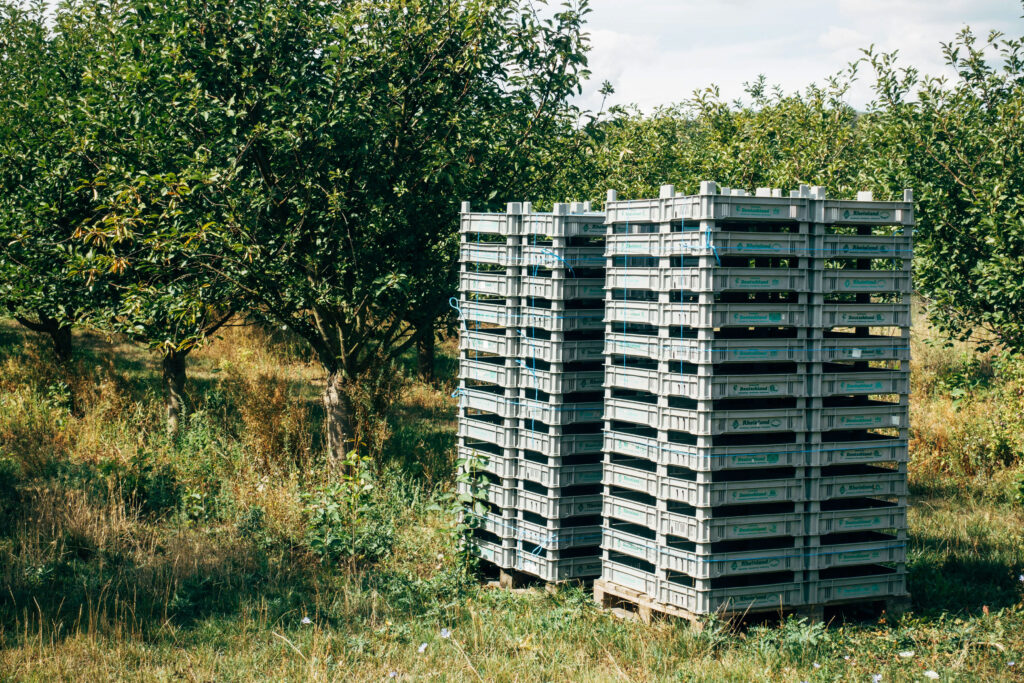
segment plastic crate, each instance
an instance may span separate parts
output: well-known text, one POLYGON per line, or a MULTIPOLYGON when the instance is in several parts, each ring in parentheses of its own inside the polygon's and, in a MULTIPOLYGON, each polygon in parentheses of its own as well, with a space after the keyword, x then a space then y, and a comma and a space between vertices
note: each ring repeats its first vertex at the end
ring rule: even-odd
POLYGON ((889 563, 902 563, 906 561, 907 543, 905 539, 895 539, 891 540, 873 540, 862 542, 823 546, 810 548, 807 556, 808 560, 808 568, 812 570, 821 570, 837 567, 889 563))
POLYGON ((512 455, 499 455, 477 450, 469 446, 458 446, 459 459, 482 461, 481 469, 494 474, 502 478, 514 478, 518 476, 518 466, 519 460, 514 449, 505 449, 505 452, 512 455))
POLYGON ((700 483, 671 477, 662 476, 658 478, 657 497, 662 500, 680 502, 697 507, 704 507, 775 502, 800 502, 806 499, 804 480, 795 478, 700 483))
POLYGON ((513 539, 517 537, 517 522, 514 509, 506 509, 499 513, 493 512, 488 512, 482 515, 473 515, 476 519, 476 528, 492 533, 504 539, 513 539))
POLYGON ((699 543, 712 543, 720 541, 802 535, 805 531, 804 513, 798 512, 779 513, 773 514, 701 519, 663 510, 659 512, 659 533, 675 536, 699 543))
POLYGON ((602 562, 602 568, 601 577, 603 581, 637 591, 653 598, 657 596, 657 578, 655 574, 641 569, 617 562, 605 558, 602 562))
POLYGON ((583 434, 553 435, 524 429, 520 429, 518 435, 519 447, 528 450, 533 450, 544 454, 550 457, 562 457, 570 455, 599 453, 603 442, 601 434, 583 434))
POLYGON ((640 559, 653 564, 657 564, 659 555, 659 544, 657 540, 631 533, 620 528, 614 528, 606 524, 603 529, 602 548, 640 559))
POLYGON ((460 214, 460 233, 477 233, 506 235, 513 235, 518 233, 518 216, 511 216, 505 213, 464 212, 460 214))
POLYGON ((574 496, 568 496, 557 493, 553 495, 544 495, 521 489, 518 493, 518 506, 521 511, 532 513, 548 519, 564 519, 578 516, 591 515, 600 515, 602 507, 602 497, 600 493, 574 496))
POLYGON ((907 528, 907 510, 904 504, 895 506, 845 510, 823 511, 812 513, 812 526, 817 534, 823 535, 833 533, 907 528))
POLYGON ((463 358, 460 362, 459 379, 479 381, 506 387, 516 387, 519 380, 519 368, 505 366, 478 360, 463 358))
POLYGON ((728 398, 763 397, 801 397, 806 395, 806 381, 802 376, 794 374, 764 375, 724 375, 704 376, 669 373, 658 370, 618 366, 610 363, 605 370, 605 386, 643 391, 665 396, 679 396, 697 400, 714 400, 728 398))
POLYGON ((680 466, 699 471, 715 471, 729 469, 800 466, 804 465, 811 447, 806 444, 784 444, 741 446, 711 446, 703 447, 663 442, 653 438, 605 430, 604 451, 645 458, 666 466, 680 466))
POLYGON ((820 239, 820 247, 816 256, 823 258, 912 258, 913 252, 912 236, 904 235, 893 235, 889 236, 873 235, 853 235, 825 234, 820 239))
POLYGON ((908 461, 908 444, 906 440, 900 439, 881 439, 875 440, 855 442, 825 443, 814 444, 809 447, 812 457, 811 466, 824 466, 840 464, 870 463, 877 462, 893 462, 904 463, 908 461))
POLYGON ((605 398, 605 420, 616 420, 639 424, 658 429, 659 421, 659 409, 657 405, 649 404, 617 398, 605 398))
POLYGON ((882 336, 864 337, 845 336, 824 338, 815 342, 812 354, 818 360, 825 362, 837 360, 860 360, 864 361, 877 360, 893 360, 910 361, 910 345, 908 337, 886 337, 882 336))
POLYGON ((606 491, 602 503, 602 513, 605 518, 611 518, 656 530, 658 526, 658 511, 656 506, 649 505, 611 494, 606 491))
POLYGON ((685 432, 696 435, 709 435, 770 432, 805 431, 807 427, 807 411, 802 408, 763 408, 747 410, 724 410, 702 411, 671 407, 660 407, 658 429, 685 432))
POLYGON ((850 475, 822 476, 816 477, 811 480, 813 500, 825 500, 841 498, 882 497, 897 497, 907 495, 907 473, 898 471, 889 471, 850 475))
POLYGON ((601 574, 602 562, 600 555, 551 559, 520 550, 516 554, 516 569, 525 573, 536 576, 545 581, 551 583, 573 579, 596 578, 601 574))
POLYGON ((603 358, 604 348, 604 343, 603 339, 563 341, 543 339, 525 336, 520 338, 517 350, 518 355, 524 358, 532 358, 552 363, 562 363, 598 360, 603 358))
POLYGON ((604 213, 587 212, 582 214, 536 213, 527 213, 522 216, 521 233, 525 235, 537 234, 551 237, 600 236, 606 233, 605 217, 604 213))
POLYGON ((572 247, 555 247, 535 245, 523 245, 520 265, 531 267, 551 269, 570 268, 603 268, 605 265, 604 246, 572 247))
POLYGON ((909 370, 874 370, 866 372, 824 372, 819 376, 816 394, 822 396, 847 395, 864 395, 909 394, 909 370))
POLYGON ((514 567, 516 549, 495 543, 478 539, 474 539, 473 543, 476 548, 478 556, 483 560, 487 561, 502 568, 510 569, 514 567))
POLYGON ((474 351, 488 353, 504 357, 510 357, 516 355, 519 347, 516 338, 505 335, 505 330, 500 330, 500 334, 487 333, 477 330, 464 329, 460 336, 460 349, 464 351, 474 351))
POLYGON ((460 495, 470 495, 477 499, 484 500, 501 508, 511 509, 516 507, 518 490, 516 480, 502 480, 502 485, 490 484, 485 484, 481 487, 476 489, 467 482, 458 482, 457 490, 460 495))
POLYGON ((598 525, 574 526, 562 526, 554 529, 541 525, 525 521, 520 519, 517 523, 519 539, 546 549, 564 549, 584 547, 591 547, 600 545, 602 536, 602 527, 598 525))
POLYGON ((543 308, 537 308, 526 305, 519 309, 521 313, 517 325, 524 327, 535 327, 554 332, 564 332, 584 330, 600 330, 604 328, 604 312, 599 309, 585 310, 555 310, 543 308))
POLYGON ((603 404, 599 402, 553 404, 525 398, 519 401, 519 416, 526 420, 536 420, 551 425, 561 425, 585 422, 593 422, 602 420, 603 404))
POLYGON ((903 303, 888 304, 884 303, 829 303, 814 305, 814 326, 826 328, 839 327, 909 327, 911 322, 910 301, 903 303))
POLYGON ((725 576, 787 571, 799 571, 803 569, 805 561, 801 548, 786 548, 765 550, 722 552, 711 554, 700 554, 663 545, 658 548, 658 566, 666 570, 681 572, 696 579, 708 580, 725 576))
POLYGON ((712 254, 717 253, 719 257, 727 255, 764 256, 806 256, 810 254, 808 234, 767 232, 729 232, 716 229, 709 233, 705 230, 696 230, 668 233, 628 234, 608 235, 606 243, 606 256, 643 256, 662 257, 712 254))
POLYGON ((494 413, 506 419, 512 419, 518 417, 520 413, 520 404, 518 399, 511 398, 476 389, 466 388, 459 390, 459 407, 479 410, 494 413))
POLYGON ((797 581, 759 586, 748 586, 733 588, 713 589, 705 591, 660 579, 658 583, 658 600, 665 604, 684 609, 694 614, 729 613, 746 613, 752 611, 775 610, 804 604, 802 584, 797 581))
POLYGON ((598 391, 603 387, 604 375, 603 370, 570 373, 542 370, 529 367, 529 361, 525 359, 519 369, 518 380, 523 389, 534 389, 551 394, 560 394, 591 391, 598 391))
POLYGON ((886 202, 825 199, 817 204, 814 221, 830 225, 900 225, 911 228, 914 226, 913 202, 886 202))
POLYGON ((559 278, 526 276, 521 279, 520 294, 524 297, 537 297, 554 300, 595 299, 603 299, 605 295, 605 280, 597 278, 559 278))
POLYGON ((621 487, 645 493, 651 496, 657 497, 659 492, 658 481, 658 476, 655 472, 651 472, 613 463, 605 462, 603 470, 603 483, 607 485, 621 487))
POLYGON ((682 326, 695 328, 742 327, 802 327, 807 325, 810 318, 808 305, 783 303, 671 303, 610 300, 605 304, 605 321, 612 323, 637 323, 661 326, 682 326))
POLYGON ((658 268, 636 267, 613 267, 606 270, 606 288, 613 289, 667 291, 678 290, 700 292, 727 291, 808 291, 807 271, 800 269, 693 267, 658 268))
POLYGON ((503 304, 476 302, 478 301, 460 301, 461 320, 472 322, 488 323, 504 327, 513 327, 519 325, 521 318, 520 309, 514 306, 507 306, 503 304))
POLYGON ((905 596, 907 592, 905 571, 901 570, 895 573, 831 579, 819 579, 810 583, 810 601, 816 604, 861 600, 867 601, 891 597, 905 596))
POLYGON ((460 246, 460 263, 476 263, 498 265, 508 267, 521 265, 522 259, 519 246, 504 244, 463 242, 460 246))
POLYGON ((461 272, 459 292, 472 292, 505 297, 519 296, 520 288, 520 279, 500 273, 480 272, 461 272))
POLYGON ((679 361, 697 364, 724 362, 807 362, 813 356, 807 339, 782 338, 703 340, 648 336, 616 332, 614 323, 606 326, 605 341, 605 353, 609 355, 621 355, 639 356, 667 362, 679 361))
POLYGON ((753 196, 744 192, 740 194, 726 193, 726 188, 721 188, 721 194, 708 193, 675 198, 673 209, 674 217, 692 220, 737 220, 747 222, 807 222, 811 219, 809 199, 800 197, 775 197, 753 196))
POLYGON ((461 417, 458 421, 458 436, 485 442, 504 448, 515 448, 517 444, 518 429, 514 427, 507 427, 461 417))
POLYGON ((897 404, 881 405, 828 407, 814 410, 818 424, 816 431, 873 429, 884 428, 899 428, 907 426, 908 416, 908 406, 897 404))
POLYGON ((557 464, 551 465, 521 459, 518 468, 519 478, 535 482, 550 488, 558 488, 577 485, 602 483, 602 466, 601 462, 570 465, 557 464))
POLYGON ((827 269, 821 271, 819 292, 828 293, 869 292, 895 292, 908 293, 912 292, 911 272, 907 271, 861 270, 841 269, 837 270, 827 269))

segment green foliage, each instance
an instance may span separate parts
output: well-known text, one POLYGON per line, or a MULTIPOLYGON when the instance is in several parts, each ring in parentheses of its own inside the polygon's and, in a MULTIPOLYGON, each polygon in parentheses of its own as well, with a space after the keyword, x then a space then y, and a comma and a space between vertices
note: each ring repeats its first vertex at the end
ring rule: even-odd
POLYGON ((345 459, 339 481, 322 486, 309 493, 302 494, 306 524, 306 543, 311 552, 327 565, 346 558, 353 564, 375 562, 387 556, 393 546, 395 530, 392 520, 388 518, 375 495, 376 486, 369 458, 358 456, 353 450, 345 459))
POLYGON ((177 510, 182 502, 183 488, 173 468, 167 464, 156 464, 150 454, 142 451, 124 466, 114 461, 108 461, 101 466, 105 474, 113 480, 115 488, 119 489, 124 498, 126 505, 148 516, 158 517, 167 515, 177 510))

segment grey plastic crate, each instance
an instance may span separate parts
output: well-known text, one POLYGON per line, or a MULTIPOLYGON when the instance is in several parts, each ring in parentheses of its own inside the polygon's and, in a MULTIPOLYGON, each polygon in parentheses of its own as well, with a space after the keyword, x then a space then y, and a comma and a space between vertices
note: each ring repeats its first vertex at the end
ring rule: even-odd
POLYGON ((874 370, 869 372, 824 372, 817 379, 817 387, 816 394, 822 396, 847 395, 864 395, 909 394, 909 370, 874 370))
POLYGON ((912 292, 912 283, 910 271, 856 270, 841 269, 837 270, 826 269, 820 273, 820 291, 824 293, 875 292, 895 292, 908 293, 912 292))
POLYGON ((467 388, 458 390, 459 407, 479 410, 493 413, 507 419, 517 418, 520 413, 520 405, 519 400, 476 389, 467 388))
POLYGON ((812 493, 812 498, 816 500, 824 500, 840 498, 881 497, 898 497, 907 495, 907 473, 898 471, 892 471, 883 473, 869 473, 853 475, 821 476, 811 479, 812 493))
POLYGON ((826 604, 834 602, 855 601, 862 600, 867 601, 890 597, 898 597, 907 595, 905 570, 891 574, 873 575, 831 579, 818 579, 810 583, 810 601, 816 604, 826 604))
POLYGON ((872 463, 877 462, 893 462, 904 463, 908 461, 908 445, 906 439, 896 439, 832 443, 822 443, 810 445, 809 449, 812 456, 811 466, 825 466, 839 464, 872 463))
POLYGON ((816 431, 868 429, 907 427, 908 415, 908 406, 898 404, 886 405, 852 406, 830 407, 815 409, 817 425, 816 431))
POLYGON ((707 340, 687 339, 630 334, 616 331, 614 323, 606 326, 605 341, 605 353, 609 355, 627 355, 644 357, 667 362, 680 361, 692 363, 735 362, 807 362, 813 356, 807 339, 780 338, 707 340))
POLYGON ((567 363, 572 362, 598 360, 603 358, 604 346, 604 341, 600 339, 564 341, 525 337, 520 337, 517 349, 517 354, 524 358, 533 358, 551 363, 567 363))
POLYGON ((577 516, 600 514, 602 506, 601 493, 584 495, 568 496, 558 493, 551 495, 544 495, 521 489, 518 492, 517 505, 520 510, 538 515, 548 519, 564 519, 577 516))
POLYGON ((914 226, 913 202, 892 202, 825 199, 815 209, 814 221, 830 225, 899 225, 911 228, 914 226))
POLYGON ((486 303, 475 301, 464 301, 460 301, 461 320, 468 322, 475 322, 492 324, 504 327, 512 327, 520 324, 521 314, 517 307, 494 303, 486 303))
POLYGON ((581 213, 527 213, 523 215, 522 220, 521 233, 527 235, 535 234, 553 237, 590 236, 602 236, 606 233, 605 218, 604 213, 588 212, 581 213))
POLYGON ((518 469, 520 478, 538 483, 550 488, 559 488, 569 486, 600 483, 602 479, 602 466, 601 462, 569 465, 559 464, 544 464, 521 458, 518 469))
POLYGON ((480 360, 461 358, 459 378, 465 380, 472 380, 484 382, 509 388, 517 386, 519 379, 520 369, 516 367, 507 367, 503 365, 498 365, 480 360))
POLYGON ((605 264, 604 246, 570 247, 556 247, 536 245, 524 245, 521 249, 521 265, 525 266, 551 269, 568 268, 603 268, 605 264))
POLYGON ((766 549, 702 554, 671 547, 667 545, 660 545, 657 563, 663 569, 684 573, 696 579, 707 580, 727 576, 787 571, 800 571, 804 569, 805 557, 801 548, 766 549))
POLYGON ((605 485, 621 487, 640 492, 657 497, 659 492, 659 479, 657 473, 617 464, 605 462, 603 472, 603 481, 605 485))
POLYGON ((680 290, 698 292, 731 291, 808 291, 807 270, 797 269, 694 267, 655 268, 641 267, 613 267, 606 270, 606 289, 669 291, 680 290))
POLYGON ((508 427, 460 417, 458 424, 458 436, 486 442, 504 448, 515 448, 517 444, 518 429, 514 427, 508 427))
POLYGON ((515 356, 519 348, 516 338, 504 335, 504 330, 501 330, 501 334, 486 333, 478 330, 464 329, 460 335, 460 350, 482 352, 504 357, 515 356))
POLYGON ((515 557, 516 549, 512 546, 507 546, 478 539, 474 539, 474 544, 477 550, 478 556, 483 560, 490 562, 499 567, 509 569, 515 567, 515 557))
MULTIPOLYGON (((604 330, 604 312, 599 309, 565 310, 555 310, 525 305, 520 309, 521 313, 516 325, 526 327, 535 327, 554 332, 563 332, 589 330, 604 330)), ((523 300, 528 304, 529 300, 523 300)))
POLYGON ((514 478, 518 476, 518 466, 519 460, 514 449, 503 449, 509 455, 499 455, 475 449, 469 446, 461 445, 458 450, 460 459, 482 460, 481 467, 484 471, 490 472, 502 478, 514 478))
POLYGON ((713 328, 734 326, 743 327, 802 327, 807 325, 810 318, 809 307, 805 304, 779 303, 711 303, 707 304, 691 303, 670 303, 609 300, 605 306, 605 321, 610 323, 647 324, 664 327, 679 326, 698 328, 713 328))
POLYGON ((655 599, 657 595, 657 579, 656 574, 604 558, 602 562, 601 580, 636 591, 655 599))
POLYGON ((911 320, 910 301, 903 303, 827 303, 814 305, 813 326, 826 328, 841 327, 909 327, 911 320))
POLYGON ((516 558, 516 569, 525 573, 536 576, 547 582, 551 583, 573 579, 594 578, 601 574, 602 562, 600 555, 551 559, 524 551, 519 549, 516 558))
POLYGON ((522 278, 520 290, 522 297, 537 297, 554 300, 597 299, 603 299, 605 295, 604 289, 605 283, 604 279, 590 278, 559 278, 526 276, 522 278))
POLYGON ((537 451, 551 457, 561 457, 578 454, 590 454, 600 452, 603 441, 601 434, 582 434, 554 435, 523 429, 518 431, 518 443, 520 448, 537 451))
POLYGON ((658 429, 687 432, 695 435, 746 434, 769 432, 805 431, 807 427, 807 411, 802 408, 763 408, 747 410, 724 410, 702 411, 671 407, 660 407, 658 429))
POLYGON ((911 258, 913 253, 912 237, 905 235, 857 235, 825 234, 820 239, 820 248, 816 256, 824 258, 911 258))
POLYGON ((461 272, 459 292, 472 292, 505 297, 519 296, 520 290, 520 282, 518 278, 499 273, 485 272, 461 272))
POLYGON ((824 338, 815 342, 812 354, 815 360, 826 362, 836 360, 859 360, 863 361, 880 360, 893 360, 910 361, 910 345, 908 337, 857 337, 849 336, 824 338))
POLYGON ((802 376, 794 374, 762 375, 717 375, 709 376, 685 375, 650 369, 619 366, 611 363, 605 367, 605 386, 610 387, 645 391, 665 396, 679 396, 697 400, 714 400, 728 398, 802 397, 806 395, 806 381, 802 376))
POLYGON ((592 391, 600 390, 603 386, 604 370, 581 372, 573 372, 569 373, 536 369, 529 366, 529 360, 523 360, 517 377, 521 387, 525 389, 534 389, 551 394, 559 394, 592 391))
POLYGON ((660 546, 657 540, 631 533, 620 528, 614 528, 606 524, 603 531, 603 537, 601 542, 602 548, 640 559, 653 564, 658 564, 660 546))
POLYGON ((658 600, 665 604, 684 609, 694 614, 729 613, 746 613, 752 611, 766 611, 798 606, 805 604, 801 582, 797 581, 759 586, 747 586, 736 588, 713 589, 705 591, 660 579, 658 583, 658 600))
MULTIPOLYGON (((667 466, 680 466, 699 471, 715 471, 729 469, 742 469, 770 467, 804 466, 812 447, 807 444, 782 444, 747 446, 717 446, 701 447, 660 441, 656 438, 605 431, 604 451, 648 459, 667 466)), ((842 462, 863 462, 863 460, 842 460, 842 462)))
POLYGON ((663 222, 677 219, 696 220, 733 220, 773 222, 806 222, 810 220, 809 200, 804 198, 782 198, 726 193, 724 187, 721 194, 716 193, 718 189, 712 182, 707 194, 680 196, 670 195, 657 199, 610 201, 605 205, 606 223, 642 223, 663 222))
POLYGON ((481 243, 463 242, 460 246, 460 263, 479 263, 509 267, 522 265, 521 247, 515 245, 486 243, 481 243))
POLYGON ((594 422, 602 420, 603 404, 598 402, 555 404, 525 398, 519 401, 519 416, 526 420, 536 420, 551 425, 563 425, 584 422, 594 422))
POLYGON ((518 231, 518 216, 513 216, 503 213, 464 212, 460 214, 460 233, 477 233, 507 235, 515 235, 518 231))
POLYGON ((477 527, 475 527, 496 535, 504 539, 512 539, 517 538, 517 523, 515 510, 510 508, 497 512, 488 512, 482 515, 475 515, 477 527))
POLYGON ((907 528, 907 509, 905 505, 898 505, 889 507, 846 510, 822 511, 809 513, 812 517, 812 523, 815 533, 823 535, 833 533, 907 528))
POLYGON ((517 520, 518 539, 547 549, 556 550, 597 546, 601 543, 602 529, 601 525, 570 526, 563 526, 556 528, 551 528, 523 520, 517 520))
POLYGON ((808 549, 808 567, 812 570, 820 570, 838 567, 891 563, 904 563, 906 559, 907 540, 895 538, 891 540, 874 540, 856 543, 834 545, 818 546, 808 549))
POLYGON ((460 495, 470 495, 493 504, 501 508, 511 509, 517 507, 518 491, 516 480, 511 480, 502 480, 502 485, 487 484, 476 490, 467 482, 458 482, 457 490, 460 495))
POLYGON ((778 502, 799 502, 805 499, 805 487, 803 479, 793 478, 700 483, 661 475, 658 479, 657 497, 662 500, 681 502, 697 507, 703 507, 778 502))
POLYGON ((804 512, 795 512, 703 519, 661 510, 659 514, 659 533, 675 536, 699 543, 712 543, 720 541, 802 535, 805 531, 804 512))
POLYGON ((697 230, 669 233, 627 234, 609 235, 606 242, 606 256, 645 256, 660 257, 717 254, 721 257, 726 255, 765 256, 810 256, 809 238, 808 234, 761 232, 728 232, 715 229, 711 231, 697 230))
POLYGON ((612 518, 656 530, 658 526, 658 511, 656 506, 648 505, 611 494, 606 491, 602 504, 602 513, 605 518, 612 518))

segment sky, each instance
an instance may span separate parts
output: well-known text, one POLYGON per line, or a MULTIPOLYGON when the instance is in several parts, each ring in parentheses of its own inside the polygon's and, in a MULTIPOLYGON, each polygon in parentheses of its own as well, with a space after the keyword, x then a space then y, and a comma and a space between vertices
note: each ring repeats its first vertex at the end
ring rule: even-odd
MULTIPOLYGON (((942 58, 940 43, 952 40, 965 24, 984 38, 992 28, 1017 37, 1024 35, 1021 0, 592 0, 587 23, 592 45, 589 59, 592 76, 578 102, 593 111, 601 106, 600 83, 608 79, 616 90, 606 105, 635 103, 645 110, 690 98, 694 91, 716 83, 726 100, 743 96, 743 83, 764 74, 769 84, 778 84, 787 92, 801 90, 812 81, 823 85, 826 77, 839 71, 862 54, 859 49, 873 44, 881 51, 899 50, 902 63, 915 65, 925 74, 949 74, 942 58)), ((869 75, 864 70, 847 97, 850 104, 863 110, 872 98, 869 75)))

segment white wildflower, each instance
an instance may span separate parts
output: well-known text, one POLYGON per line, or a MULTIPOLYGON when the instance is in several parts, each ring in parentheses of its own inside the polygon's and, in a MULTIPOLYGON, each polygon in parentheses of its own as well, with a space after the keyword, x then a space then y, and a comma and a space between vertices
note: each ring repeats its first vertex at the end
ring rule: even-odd
POLYGON ((924 677, 931 679, 939 679, 940 675, 936 672, 932 670, 928 670, 924 672, 924 677))
POLYGON ((903 651, 898 654, 902 658, 910 658, 914 656, 914 651, 903 651))
POLYGON ((440 636, 445 639, 449 638, 452 634, 452 632, 447 628, 442 628, 440 632, 440 636))
POLYGON ((301 619, 301 624, 305 625, 309 625, 312 623, 311 619, 307 616, 308 617, 303 617, 302 621, 301 619))
POLYGON ((422 642, 418 648, 418 652, 420 653, 424 653, 428 646, 427 642, 422 642))

